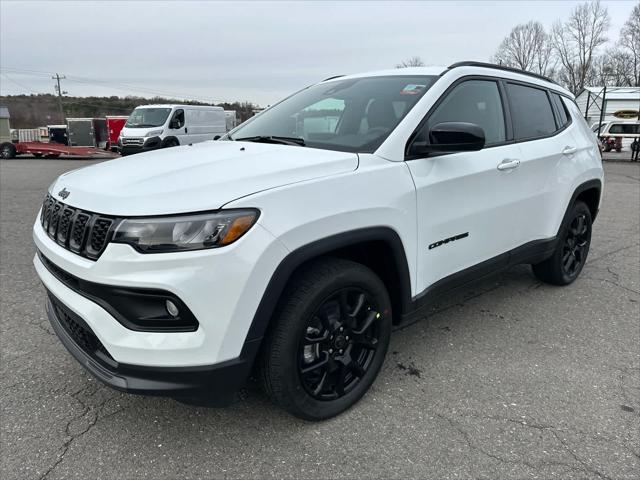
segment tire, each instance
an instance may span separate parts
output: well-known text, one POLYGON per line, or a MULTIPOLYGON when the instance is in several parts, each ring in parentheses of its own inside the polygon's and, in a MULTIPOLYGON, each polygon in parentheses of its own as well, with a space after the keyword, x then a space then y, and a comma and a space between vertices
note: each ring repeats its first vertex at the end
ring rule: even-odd
POLYGON ((590 211, 586 204, 581 201, 576 201, 561 227, 556 248, 552 256, 548 259, 532 266, 533 272, 538 279, 546 283, 557 285, 567 285, 571 283, 578 277, 584 266, 589 252, 592 229, 592 219, 590 211))
POLYGON ((35 153, 33 154, 34 158, 42 158, 43 154, 41 153, 35 153))
POLYGON ((16 149, 14 145, 10 143, 4 143, 0 145, 0 157, 4 159, 10 159, 15 158, 16 154, 16 149))
POLYGON ((164 148, 169 148, 179 146, 179 144, 178 140, 174 139, 170 139, 166 141, 163 147, 164 148))
POLYGON ((390 339, 392 320, 390 298, 383 283, 369 268, 354 262, 331 258, 323 258, 314 262, 293 276, 284 294, 262 348, 259 373, 265 390, 272 401, 292 414, 305 420, 318 421, 338 415, 354 405, 367 391, 374 381, 383 363, 390 339))

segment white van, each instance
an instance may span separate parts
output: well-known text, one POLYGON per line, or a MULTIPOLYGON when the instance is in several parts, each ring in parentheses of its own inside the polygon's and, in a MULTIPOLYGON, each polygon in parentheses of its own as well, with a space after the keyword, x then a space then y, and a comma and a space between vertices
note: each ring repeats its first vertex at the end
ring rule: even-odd
POLYGON ((214 139, 227 132, 225 114, 223 107, 183 105, 145 105, 135 108, 121 132, 118 141, 119 149, 122 155, 127 155, 155 149, 196 143, 214 139))

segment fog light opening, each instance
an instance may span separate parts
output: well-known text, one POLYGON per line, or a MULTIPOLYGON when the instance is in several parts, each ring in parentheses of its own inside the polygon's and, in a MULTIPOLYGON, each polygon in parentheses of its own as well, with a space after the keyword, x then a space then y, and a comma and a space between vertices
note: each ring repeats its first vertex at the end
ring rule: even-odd
POLYGON ((173 317, 177 317, 179 315, 179 311, 177 306, 170 300, 166 300, 165 304, 167 312, 173 317))

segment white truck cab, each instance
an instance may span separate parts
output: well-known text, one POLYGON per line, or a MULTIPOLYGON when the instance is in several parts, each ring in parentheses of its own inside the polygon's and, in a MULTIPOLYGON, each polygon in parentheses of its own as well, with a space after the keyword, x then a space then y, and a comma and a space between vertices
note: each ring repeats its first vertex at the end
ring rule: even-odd
POLYGON ((223 107, 184 105, 146 105, 135 108, 121 132, 118 143, 121 154, 125 155, 163 148, 196 143, 214 139, 227 131, 225 113, 223 107))

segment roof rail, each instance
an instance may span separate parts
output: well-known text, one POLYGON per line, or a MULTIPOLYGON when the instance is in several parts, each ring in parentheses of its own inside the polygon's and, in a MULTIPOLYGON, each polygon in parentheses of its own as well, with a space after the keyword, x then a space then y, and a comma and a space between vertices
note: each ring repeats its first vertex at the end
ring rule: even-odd
POLYGON ((489 68, 512 72, 529 76, 536 78, 558 85, 555 81, 545 76, 524 70, 512 67, 483 62, 471 61, 463 61, 452 64, 447 69, 451 69, 459 67, 469 66, 489 68))
POLYGON ((334 75, 336 76, 332 76, 327 78, 321 81, 323 82, 338 78, 346 76, 344 75, 334 75))

